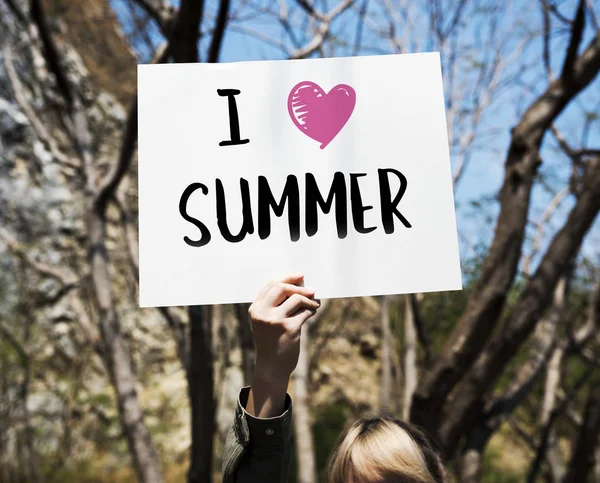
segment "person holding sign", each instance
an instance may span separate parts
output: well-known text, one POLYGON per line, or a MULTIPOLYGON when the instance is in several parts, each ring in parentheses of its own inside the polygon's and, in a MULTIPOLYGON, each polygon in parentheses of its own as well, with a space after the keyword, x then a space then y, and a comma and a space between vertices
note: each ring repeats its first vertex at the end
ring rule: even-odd
MULTIPOLYGON (((292 401, 287 391, 288 381, 298 362, 302 326, 319 308, 320 302, 314 298, 315 290, 301 286, 303 275, 291 275, 278 282, 270 282, 262 289, 249 309, 256 347, 256 365, 252 385, 241 389, 234 422, 227 436, 223 460, 223 483, 287 483, 291 458, 291 435, 292 401)), ((330 483, 446 483, 447 477, 440 456, 426 436, 412 425, 389 417, 358 419, 340 438, 329 465, 330 483)))

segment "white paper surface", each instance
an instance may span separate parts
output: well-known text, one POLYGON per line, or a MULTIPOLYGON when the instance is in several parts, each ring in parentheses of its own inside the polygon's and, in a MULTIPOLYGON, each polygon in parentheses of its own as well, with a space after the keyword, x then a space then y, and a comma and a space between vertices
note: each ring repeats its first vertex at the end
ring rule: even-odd
MULTIPOLYGON (((346 58, 218 64, 140 65, 138 69, 139 107, 139 179, 140 301, 141 307, 250 302, 267 281, 292 273, 305 273, 305 284, 315 289, 318 298, 440 291, 462 289, 439 55, 435 53, 346 58), (308 80, 327 93, 339 84, 352 87, 356 95, 355 106, 344 127, 325 145, 302 131, 302 119, 294 121, 287 104, 291 89, 308 80), (288 175, 296 175, 299 188, 299 240, 291 241, 286 210, 281 218, 270 212, 271 234, 263 240, 258 235, 258 176, 265 176, 274 197, 279 201, 288 175), (318 231, 310 238, 306 233, 305 174, 313 173, 322 196, 326 199, 336 171, 344 174, 347 199, 347 236, 338 238, 335 204, 327 215, 318 209, 318 231), (382 223, 378 169, 397 169, 406 179, 406 191, 396 208, 411 225, 409 229, 394 215, 394 233, 385 233, 382 223), (224 239, 217 224, 215 179, 222 181, 229 231, 237 235, 242 225, 241 177, 248 182, 254 232, 235 244, 224 239), (180 215, 181 194, 193 183, 203 183, 209 192, 194 191, 185 205, 186 213, 206 225, 212 239, 202 247, 189 246, 183 238, 198 242, 201 230, 180 215), (350 172, 367 174, 357 178, 362 204, 374 207, 364 212, 364 225, 376 228, 367 234, 356 232, 352 216, 350 172), (218 95, 217 89, 237 89, 242 92, 235 96, 241 137, 250 141, 244 145, 220 146, 219 142, 230 139, 229 98, 218 95)), ((315 91, 312 110, 307 107, 313 129, 322 96, 315 91)), ((401 185, 396 176, 388 174, 392 199, 401 185)), ((331 108, 347 109, 350 102, 342 100, 331 108)), ((350 95, 345 87, 335 95, 350 95)))

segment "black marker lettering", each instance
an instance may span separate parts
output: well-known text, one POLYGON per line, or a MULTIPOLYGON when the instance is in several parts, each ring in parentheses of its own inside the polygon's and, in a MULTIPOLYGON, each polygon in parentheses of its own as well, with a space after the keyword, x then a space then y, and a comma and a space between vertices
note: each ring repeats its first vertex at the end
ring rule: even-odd
POLYGON ((271 209, 278 218, 283 215, 286 201, 288 205, 288 218, 290 237, 292 241, 297 241, 300 236, 300 214, 299 191, 297 178, 293 175, 288 175, 285 186, 279 204, 274 198, 267 180, 264 176, 259 176, 258 181, 258 232, 260 239, 265 239, 270 235, 271 229, 271 224, 270 213, 271 209))
POLYGON ((322 197, 313 174, 307 173, 305 178, 306 182, 306 217, 305 224, 306 232, 309 237, 315 235, 318 229, 318 206, 326 214, 330 212, 335 199, 335 213, 338 237, 341 239, 345 238, 347 234, 347 194, 344 176, 342 172, 335 172, 330 190, 326 200, 322 197))
POLYGON ((380 190, 381 212, 382 221, 386 235, 394 232, 394 216, 395 214, 405 227, 411 228, 411 224, 396 208, 405 193, 407 186, 407 179, 401 172, 391 168, 386 169, 378 169, 380 190), (400 179, 400 188, 392 201, 391 197, 391 193, 388 173, 393 173, 400 179))
POLYGON ((218 144, 222 146, 243 145, 249 143, 250 139, 240 139, 240 130, 237 106, 235 98, 241 91, 236 89, 217 89, 218 96, 228 97, 228 99, 230 130, 230 140, 222 141, 218 144))
POLYGON ((197 227, 201 233, 201 238, 197 241, 192 240, 188 237, 184 236, 184 242, 193 247, 200 247, 208 244, 211 238, 211 234, 205 225, 200 221, 187 214, 187 203, 190 197, 196 190, 200 189, 205 196, 208 192, 208 188, 204 185, 200 183, 191 183, 184 191, 181 197, 179 205, 179 212, 184 219, 197 227))
POLYGON ((366 176, 366 173, 350 173, 350 192, 352 215, 355 228, 357 232, 364 234, 370 233, 376 229, 376 227, 370 227, 366 228, 364 225, 364 212, 373 208, 373 206, 364 206, 362 203, 362 199, 358 182, 358 178, 361 177, 366 176))
POLYGON ((240 186, 242 201, 242 210, 243 218, 241 230, 237 235, 232 235, 227 224, 227 217, 225 196, 224 192, 223 185, 220 179, 216 179, 216 201, 217 221, 220 232, 224 239, 229 242, 234 243, 242 241, 246 235, 254 233, 254 228, 251 209, 249 185, 247 180, 240 178, 240 186))

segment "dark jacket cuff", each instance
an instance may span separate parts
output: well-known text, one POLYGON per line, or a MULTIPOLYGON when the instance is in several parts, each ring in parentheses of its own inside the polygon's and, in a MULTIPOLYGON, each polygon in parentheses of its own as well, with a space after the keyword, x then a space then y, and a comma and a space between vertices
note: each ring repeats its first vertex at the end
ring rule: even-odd
POLYGON ((249 397, 250 386, 241 389, 238 398, 234 428, 238 440, 244 447, 248 446, 251 441, 253 447, 281 448, 288 444, 291 436, 292 402, 290 395, 287 393, 284 406, 284 411, 280 416, 269 418, 257 418, 248 413, 245 409, 249 397))

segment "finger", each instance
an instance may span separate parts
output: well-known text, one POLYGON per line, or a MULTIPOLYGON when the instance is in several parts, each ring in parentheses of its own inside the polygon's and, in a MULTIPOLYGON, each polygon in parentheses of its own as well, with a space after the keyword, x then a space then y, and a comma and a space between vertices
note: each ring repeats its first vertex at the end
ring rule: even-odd
POLYGON ((278 283, 271 288, 265 297, 264 300, 267 305, 271 307, 278 307, 288 297, 290 297, 295 294, 299 294, 308 297, 314 296, 315 292, 314 290, 306 287, 285 283, 278 283))
POLYGON ((290 274, 279 280, 271 280, 261 289, 256 298, 256 300, 260 300, 260 299, 264 298, 271 288, 278 283, 288 283, 295 284, 299 282, 304 278, 304 274, 290 274))
POLYGON ((285 283, 296 284, 303 280, 304 276, 304 275, 300 273, 295 273, 297 274, 289 274, 285 276, 282 280, 279 280, 283 283, 285 283))
POLYGON ((284 317, 289 317, 295 315, 295 312, 302 309, 308 309, 315 310, 319 308, 319 303, 299 293, 293 293, 287 300, 281 304, 280 308, 283 313, 284 317))
POLYGON ((308 320, 316 313, 316 310, 310 309, 303 309, 298 311, 294 316, 288 319, 290 322, 292 324, 299 330, 306 322, 308 320))
POLYGON ((263 299, 270 289, 278 282, 274 280, 271 280, 260 290, 256 298, 257 301, 263 299))

